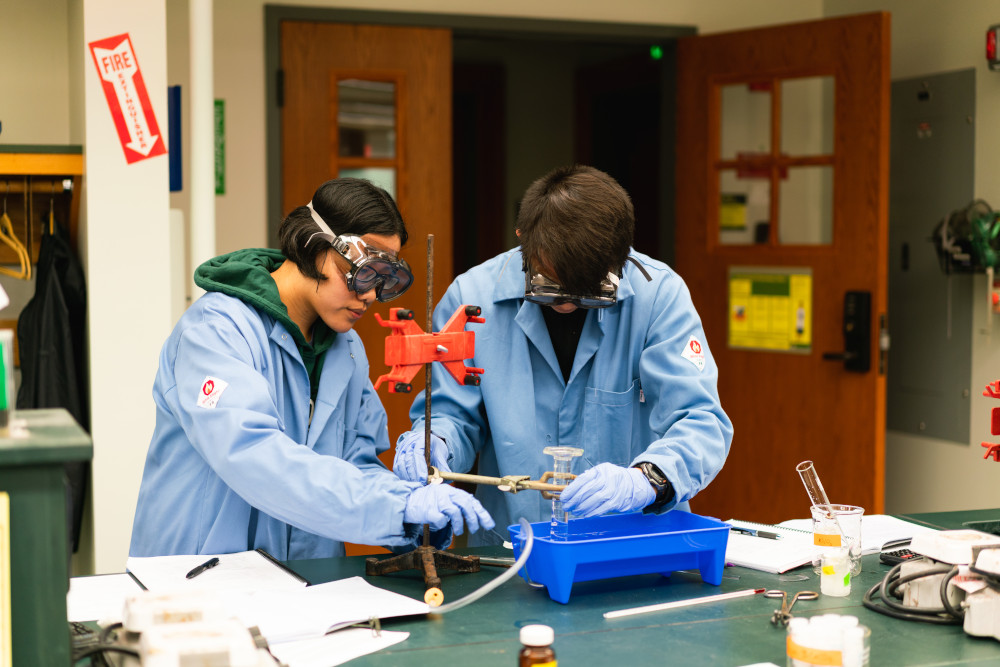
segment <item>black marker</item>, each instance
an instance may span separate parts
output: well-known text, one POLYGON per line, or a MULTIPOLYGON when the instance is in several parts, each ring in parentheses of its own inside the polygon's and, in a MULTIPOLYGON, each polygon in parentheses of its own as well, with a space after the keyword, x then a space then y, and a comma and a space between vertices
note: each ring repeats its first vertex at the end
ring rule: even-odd
POLYGON ((194 568, 186 574, 186 579, 191 579, 208 570, 218 565, 220 561, 217 557, 213 557, 213 558, 202 564, 194 568))
POLYGON ((778 540, 782 539, 780 535, 776 533, 738 527, 731 527, 731 531, 752 536, 768 539, 778 540))

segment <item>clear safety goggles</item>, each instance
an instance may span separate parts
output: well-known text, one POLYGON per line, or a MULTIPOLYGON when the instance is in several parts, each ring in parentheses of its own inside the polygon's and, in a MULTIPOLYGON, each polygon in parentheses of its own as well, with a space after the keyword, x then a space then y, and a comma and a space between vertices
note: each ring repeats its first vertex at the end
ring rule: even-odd
POLYGON ((306 246, 317 236, 329 242, 335 251, 339 254, 350 264, 351 268, 344 276, 349 290, 361 295, 375 289, 377 300, 381 302, 390 301, 402 295, 413 283, 413 274, 407 262, 398 258, 395 254, 377 249, 367 245, 360 237, 352 235, 335 235, 319 214, 314 210, 311 201, 308 206, 314 221, 320 229, 306 240, 306 246))
POLYGON ((610 307, 616 303, 619 277, 610 271, 607 276, 601 283, 598 294, 584 295, 575 295, 566 291, 557 283, 539 272, 534 271, 526 261, 524 268, 525 278, 525 300, 542 305, 557 305, 569 303, 584 309, 594 309, 610 307))

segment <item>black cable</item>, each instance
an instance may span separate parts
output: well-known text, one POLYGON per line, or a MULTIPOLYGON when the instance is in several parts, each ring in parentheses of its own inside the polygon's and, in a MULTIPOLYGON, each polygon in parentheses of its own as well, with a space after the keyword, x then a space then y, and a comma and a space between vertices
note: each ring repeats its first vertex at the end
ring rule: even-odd
MULTIPOLYGON (((899 585, 924 577, 945 574, 947 582, 954 576, 953 572, 957 572, 957 568, 949 566, 940 566, 903 577, 899 575, 903 562, 894 566, 881 581, 868 590, 863 598, 864 607, 881 614, 903 620, 910 620, 935 624, 955 625, 963 623, 963 619, 951 610, 950 605, 945 601, 945 607, 934 609, 921 609, 906 607, 891 598, 902 599, 896 592, 899 585), (876 593, 885 606, 878 604, 875 598, 876 593)), ((946 591, 946 584, 941 588, 946 591)))
MULTIPOLYGON (((888 593, 888 597, 883 596, 883 601, 889 606, 903 612, 914 612, 915 608, 906 606, 895 600, 901 600, 904 596, 898 591, 901 585, 929 576, 942 575, 948 574, 953 568, 949 565, 936 565, 928 569, 905 576, 900 575, 888 580, 888 588, 882 588, 888 593)), ((945 607, 928 607, 924 606, 916 613, 935 614, 947 614, 945 607)))
POLYGON ((942 580, 940 590, 940 594, 945 610, 954 617, 964 621, 965 613, 965 609, 955 609, 950 602, 948 594, 948 586, 952 579, 958 574, 959 570, 958 566, 954 566, 942 580))
POLYGON ((74 662, 97 654, 102 654, 108 652, 118 653, 138 658, 141 656, 138 651, 126 647, 114 645, 99 645, 87 649, 73 656, 74 662))
POLYGON ((124 626, 122 622, 117 622, 102 628, 99 637, 99 642, 103 645, 111 644, 111 634, 124 626))

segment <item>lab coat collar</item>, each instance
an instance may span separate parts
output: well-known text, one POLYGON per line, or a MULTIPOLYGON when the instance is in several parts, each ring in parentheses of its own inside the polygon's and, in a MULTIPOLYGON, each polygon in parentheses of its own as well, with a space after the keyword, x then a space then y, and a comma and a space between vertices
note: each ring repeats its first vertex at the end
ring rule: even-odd
POLYGON ((360 345, 353 342, 357 340, 357 336, 353 331, 346 334, 338 335, 332 346, 327 350, 320 380, 320 385, 318 398, 332 406, 338 404, 341 396, 346 389, 357 368, 357 356, 364 353, 360 345))
MULTIPOLYGON (((357 365, 356 356, 363 353, 360 346, 355 343, 357 336, 353 331, 348 333, 337 335, 325 353, 323 370, 320 376, 320 385, 309 430, 310 434, 321 432, 322 426, 330 417, 354 374, 357 365)), ((305 377, 305 367, 296 344, 282 322, 275 320, 269 338, 299 364, 305 377)))
POLYGON ((323 427, 333 415, 339 402, 356 370, 357 363, 356 356, 363 353, 360 346, 351 342, 355 337, 354 333, 340 334, 326 353, 323 370, 320 379, 320 385, 309 430, 309 445, 314 446, 314 440, 323 431, 323 427))

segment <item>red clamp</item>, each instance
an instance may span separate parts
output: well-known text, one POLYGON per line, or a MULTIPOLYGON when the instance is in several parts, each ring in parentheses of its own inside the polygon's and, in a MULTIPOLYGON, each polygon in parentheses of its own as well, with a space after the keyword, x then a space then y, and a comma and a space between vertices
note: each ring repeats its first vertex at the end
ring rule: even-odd
POLYGON ((375 318, 381 326, 390 328, 392 333, 386 338, 385 361, 391 368, 390 372, 379 377, 373 386, 377 390, 384 381, 389 381, 389 393, 409 393, 412 389, 411 381, 424 364, 437 361, 461 384, 478 386, 484 369, 465 366, 464 360, 473 358, 475 350, 475 334, 471 331, 465 331, 466 322, 484 323, 479 306, 460 305, 440 332, 425 333, 414 321, 414 311, 401 308, 390 308, 390 320, 384 320, 376 313, 375 318))
POLYGON ((981 443, 981 445, 988 448, 988 449, 984 456, 984 459, 989 458, 992 456, 995 462, 1000 462, 1000 444, 993 444, 986 442, 981 443))
POLYGON ((983 393, 983 396, 995 398, 1000 398, 1000 380, 987 384, 986 388, 983 393))

